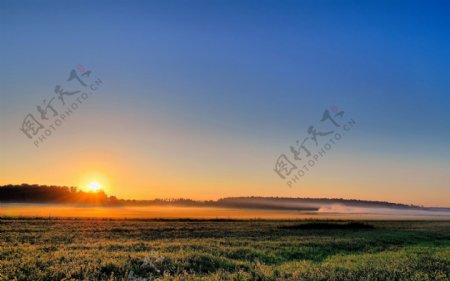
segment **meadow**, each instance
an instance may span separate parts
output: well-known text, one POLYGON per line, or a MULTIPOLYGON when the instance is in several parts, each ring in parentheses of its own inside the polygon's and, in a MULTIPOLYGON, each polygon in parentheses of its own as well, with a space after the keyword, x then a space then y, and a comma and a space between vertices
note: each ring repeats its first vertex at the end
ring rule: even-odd
POLYGON ((157 280, 450 280, 450 221, 391 221, 273 220, 228 220, 160 219, 50 218, 0 217, 0 280, 128 280, 132 281, 157 280))

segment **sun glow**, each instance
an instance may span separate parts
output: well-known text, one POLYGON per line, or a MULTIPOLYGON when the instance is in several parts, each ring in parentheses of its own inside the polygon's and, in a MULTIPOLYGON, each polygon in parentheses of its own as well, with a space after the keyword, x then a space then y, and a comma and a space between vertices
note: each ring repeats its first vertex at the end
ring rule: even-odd
POLYGON ((96 181, 89 183, 87 186, 88 190, 92 192, 97 192, 101 189, 101 185, 97 182, 96 181))
POLYGON ((107 177, 105 173, 96 171, 95 169, 91 169, 91 171, 82 173, 77 176, 78 180, 78 182, 77 186, 81 188, 79 189, 86 192, 98 192, 103 191, 107 194, 110 190, 111 184, 109 177, 107 177))

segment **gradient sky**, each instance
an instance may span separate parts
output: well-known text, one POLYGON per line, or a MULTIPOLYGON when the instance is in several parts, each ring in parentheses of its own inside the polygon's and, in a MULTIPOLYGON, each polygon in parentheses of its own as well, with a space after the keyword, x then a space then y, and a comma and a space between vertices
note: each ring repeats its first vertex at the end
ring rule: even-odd
POLYGON ((188 197, 196 199, 213 199, 226 196, 276 196, 353 198, 450 207, 450 5, 445 1, 0 1, 0 184, 30 183, 85 186, 89 181, 98 180, 108 193, 123 198, 188 197), (276 160, 281 153, 288 155, 290 145, 307 136, 307 126, 318 124, 323 111, 334 104, 345 111, 345 116, 356 120, 356 126, 304 177, 290 188, 272 171, 276 160), (80 63, 105 83, 37 149, 19 129, 27 113, 38 115, 35 107, 53 96, 54 85, 67 83, 68 73, 80 63))

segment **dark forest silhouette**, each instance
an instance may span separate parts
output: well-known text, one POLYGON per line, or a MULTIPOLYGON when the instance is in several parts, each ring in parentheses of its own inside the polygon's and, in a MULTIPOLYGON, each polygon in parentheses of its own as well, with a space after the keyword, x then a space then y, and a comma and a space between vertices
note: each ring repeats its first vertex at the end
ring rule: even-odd
POLYGON ((85 192, 80 190, 76 187, 55 186, 22 184, 20 185, 10 185, 0 186, 0 202, 5 203, 5 202, 28 203, 73 203, 96 204, 103 204, 113 202, 116 197, 108 197, 103 191, 93 192, 85 192))
POLYGON ((325 198, 296 198, 274 197, 233 197, 216 200, 198 201, 183 198, 175 199, 132 200, 119 199, 114 196, 108 196, 104 191, 90 192, 86 192, 75 187, 57 186, 51 185, 22 184, 20 185, 8 185, 0 186, 0 203, 47 203, 70 204, 122 205, 146 206, 155 205, 165 205, 199 207, 215 207, 236 208, 259 209, 317 211, 322 205, 341 204, 350 207, 391 208, 402 209, 422 209, 422 206, 409 205, 379 201, 372 201, 336 198, 331 199, 325 198))

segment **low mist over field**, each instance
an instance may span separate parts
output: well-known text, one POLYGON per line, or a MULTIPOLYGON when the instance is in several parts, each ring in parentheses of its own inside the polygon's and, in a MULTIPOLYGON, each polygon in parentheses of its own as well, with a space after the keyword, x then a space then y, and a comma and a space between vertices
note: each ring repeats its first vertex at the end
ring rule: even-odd
POLYGON ((102 191, 92 192, 83 192, 74 187, 45 186, 35 185, 0 186, 0 215, 17 216, 97 217, 160 218, 289 218, 315 218, 392 219, 450 219, 450 209, 442 208, 428 208, 421 206, 409 205, 387 202, 356 200, 317 198, 295 198, 235 197, 204 201, 197 201, 190 199, 123 200, 106 194, 102 191))

